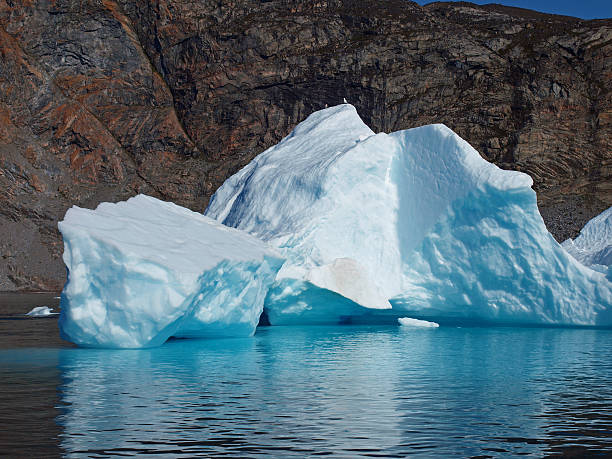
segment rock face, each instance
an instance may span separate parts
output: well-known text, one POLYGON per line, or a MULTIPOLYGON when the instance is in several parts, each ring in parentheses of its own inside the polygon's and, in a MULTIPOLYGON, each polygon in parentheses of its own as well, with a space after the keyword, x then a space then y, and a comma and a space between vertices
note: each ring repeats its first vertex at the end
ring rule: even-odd
POLYGON ((57 222, 71 205, 91 207, 102 201, 117 201, 138 193, 152 194, 202 212, 215 188, 264 149, 276 143, 311 112, 347 99, 375 131, 394 131, 436 122, 446 124, 501 168, 520 170, 533 177, 543 218, 558 241, 575 236, 586 221, 612 204, 612 20, 585 21, 496 5, 480 6, 467 3, 435 3, 422 7, 410 1, 386 0, 375 3, 360 1, 256 1, 209 2, 186 0, 11 1, 0 0, 0 275, 0 290, 59 289, 65 280, 57 222))

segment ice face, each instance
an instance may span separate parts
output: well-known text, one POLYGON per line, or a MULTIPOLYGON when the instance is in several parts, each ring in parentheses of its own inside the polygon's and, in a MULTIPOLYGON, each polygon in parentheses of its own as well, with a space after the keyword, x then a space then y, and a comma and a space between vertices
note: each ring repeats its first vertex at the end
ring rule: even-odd
POLYGON ((345 104, 314 113, 281 142, 260 155, 224 183, 212 199, 206 214, 230 226, 243 229, 278 248, 288 258, 265 302, 271 323, 333 323, 364 314, 383 315, 390 305, 414 317, 465 318, 495 322, 574 324, 612 324, 610 284, 600 275, 574 262, 547 232, 538 210, 530 176, 519 172, 504 171, 483 159, 471 146, 444 125, 432 125, 389 134, 375 134, 361 120, 352 106, 345 104))
POLYGON ((143 195, 116 204, 102 203, 94 210, 72 207, 58 226, 64 238, 64 261, 68 269, 68 280, 61 297, 60 331, 63 338, 83 346, 98 347, 134 348, 158 346, 171 336, 247 336, 253 333, 263 307, 263 299, 283 260, 279 254, 248 234, 224 226, 211 219, 184 208, 143 195))
POLYGON ((611 324, 611 285, 602 275, 582 266, 567 254, 547 231, 538 212, 535 194, 530 188, 519 189, 508 192, 485 187, 471 191, 464 199, 453 201, 420 244, 405 260, 403 292, 390 299, 395 307, 408 311, 413 315, 453 319, 475 318, 492 323, 525 323, 599 325, 611 324))
POLYGON ((607 273, 608 279, 612 280, 612 206, 599 215, 590 220, 581 231, 578 237, 575 240, 569 239, 563 242, 562 246, 577 260, 586 266, 601 272, 607 273))

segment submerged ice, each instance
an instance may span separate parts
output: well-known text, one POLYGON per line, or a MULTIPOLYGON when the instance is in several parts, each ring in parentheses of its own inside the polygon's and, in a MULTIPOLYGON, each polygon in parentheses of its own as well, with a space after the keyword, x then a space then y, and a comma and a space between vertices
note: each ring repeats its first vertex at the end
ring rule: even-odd
POLYGON ((278 248, 287 259, 267 297, 265 306, 271 323, 332 323, 366 315, 385 315, 390 307, 412 317, 481 320, 492 322, 600 325, 612 324, 611 285, 603 275, 576 262, 549 234, 539 213, 530 177, 520 172, 504 171, 482 159, 475 149, 444 125, 432 125, 388 134, 375 134, 363 123, 352 106, 345 104, 314 113, 277 145, 264 152, 223 184, 213 197, 206 214, 229 226, 248 232, 278 248))
POLYGON ((64 240, 64 261, 68 270, 68 280, 61 297, 60 331, 64 338, 82 346, 132 348, 160 345, 170 337, 248 336, 254 333, 268 288, 283 261, 281 256, 250 235, 224 226, 209 218, 176 205, 139 194, 125 202, 100 204, 95 210, 72 207, 59 225, 64 240))

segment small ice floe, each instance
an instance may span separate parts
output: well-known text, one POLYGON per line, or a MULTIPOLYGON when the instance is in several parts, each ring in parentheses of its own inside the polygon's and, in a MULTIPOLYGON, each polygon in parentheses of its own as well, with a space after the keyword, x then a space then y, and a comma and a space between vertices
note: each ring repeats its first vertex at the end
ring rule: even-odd
POLYGON ((398 319, 399 324, 405 327, 428 328, 438 328, 439 324, 438 323, 421 320, 416 319, 412 318, 404 317, 398 319))
POLYGON ((46 306, 41 306, 33 308, 30 312, 29 312, 25 315, 32 317, 43 317, 60 314, 59 313, 53 312, 53 309, 46 306))

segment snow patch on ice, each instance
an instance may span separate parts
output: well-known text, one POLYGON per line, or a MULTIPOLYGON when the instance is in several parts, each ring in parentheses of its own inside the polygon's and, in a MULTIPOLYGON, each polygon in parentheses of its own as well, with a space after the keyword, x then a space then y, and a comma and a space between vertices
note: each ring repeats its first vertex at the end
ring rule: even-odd
POLYGON ((373 284, 368 276, 367 270, 356 261, 350 258, 337 258, 332 263, 317 267, 312 269, 306 273, 305 279, 314 285, 335 292, 341 292, 343 296, 364 307, 376 309, 390 309, 391 306, 386 298, 377 286, 373 284))

